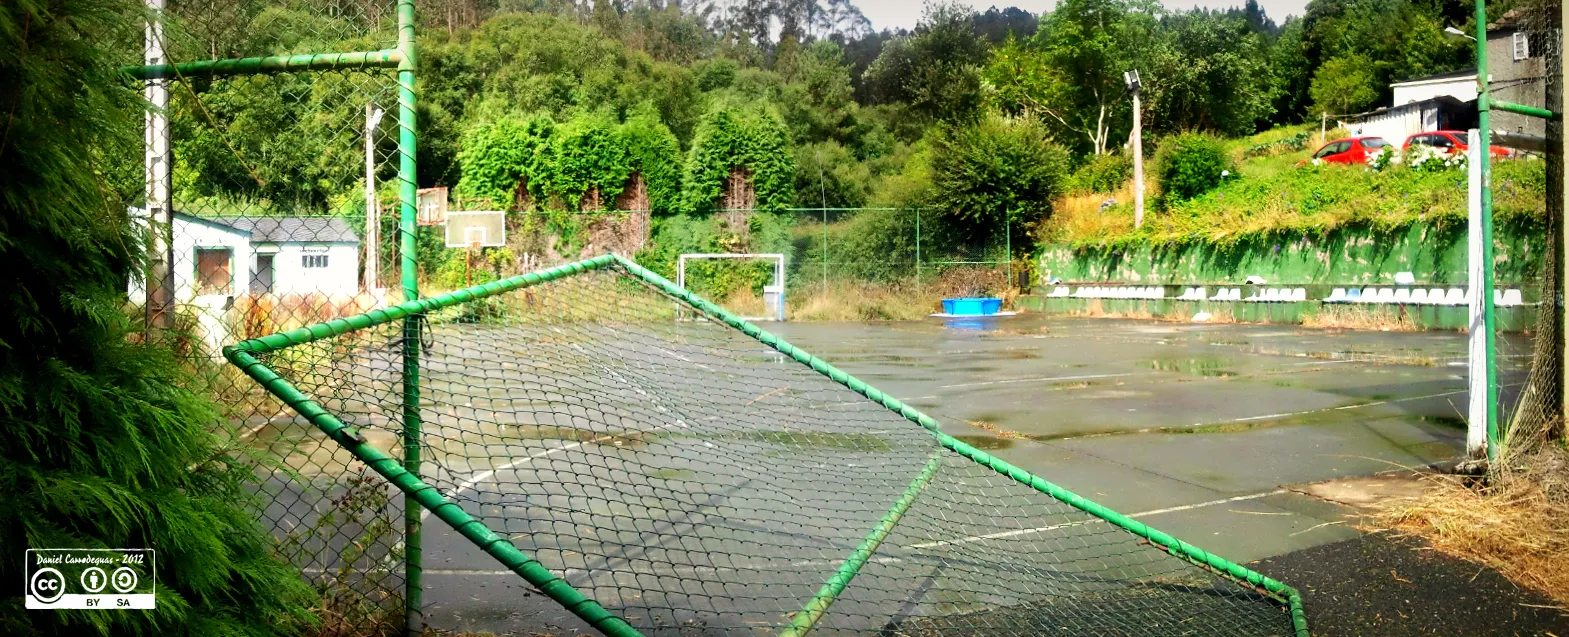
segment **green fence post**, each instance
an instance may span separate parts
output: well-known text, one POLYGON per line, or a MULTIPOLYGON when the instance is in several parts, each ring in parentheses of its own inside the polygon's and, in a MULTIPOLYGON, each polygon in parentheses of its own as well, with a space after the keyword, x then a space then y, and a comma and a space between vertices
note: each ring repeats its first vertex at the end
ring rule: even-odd
MULTIPOLYGON (((405 302, 418 300, 416 248, 417 175, 416 170, 417 135, 415 83, 417 68, 414 0, 398 0, 398 48, 403 54, 398 69, 400 148, 399 182, 401 277, 405 302)), ((404 319, 402 398, 404 469, 417 479, 421 476, 421 416, 419 411, 420 315, 412 315, 404 319)), ((405 551, 405 630, 410 637, 423 633, 422 602, 422 553, 420 505, 414 495, 405 493, 404 501, 405 551)))
POLYGON ((1484 321, 1485 360, 1487 396, 1487 455, 1490 462, 1495 459, 1499 440, 1499 417, 1496 366, 1496 319, 1494 301, 1494 257, 1490 178, 1490 115, 1490 103, 1487 55, 1487 25, 1485 0, 1475 0, 1476 34, 1476 56, 1478 97, 1477 101, 1479 141, 1475 170, 1480 170, 1480 215, 1482 254, 1482 290, 1472 292, 1482 294, 1484 321))

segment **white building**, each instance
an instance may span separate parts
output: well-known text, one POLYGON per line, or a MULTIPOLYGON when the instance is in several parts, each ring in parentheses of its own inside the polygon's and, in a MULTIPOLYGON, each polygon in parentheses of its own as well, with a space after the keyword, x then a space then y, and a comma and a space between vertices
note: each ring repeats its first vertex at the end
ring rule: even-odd
POLYGON ((1401 146, 1409 135, 1434 130, 1456 129, 1463 130, 1475 124, 1474 104, 1467 104, 1447 95, 1440 95, 1421 100, 1378 109, 1370 112, 1339 118, 1336 125, 1354 136, 1374 136, 1379 137, 1396 146, 1401 146))
MULTIPOLYGON (((199 217, 175 212, 173 233, 175 300, 186 303, 206 297, 232 297, 243 294, 355 294, 358 290, 359 238, 343 219, 323 217, 199 217)), ((140 281, 131 281, 130 298, 139 303, 145 294, 140 281)), ((145 213, 134 209, 133 217, 145 218, 145 213)))
MULTIPOLYGON (((173 273, 176 304, 193 309, 214 352, 228 339, 223 314, 232 308, 239 295, 355 295, 358 291, 360 240, 344 220, 331 217, 201 217, 175 212, 173 224, 173 273)), ((145 282, 132 278, 127 295, 133 304, 145 302, 145 282)), ((133 219, 146 219, 146 213, 141 209, 130 210, 133 219)))
POLYGON ((1393 93, 1392 106, 1398 106, 1423 101, 1442 96, 1452 97, 1461 102, 1468 102, 1476 99, 1476 74, 1474 70, 1466 70, 1439 74, 1390 84, 1393 93))

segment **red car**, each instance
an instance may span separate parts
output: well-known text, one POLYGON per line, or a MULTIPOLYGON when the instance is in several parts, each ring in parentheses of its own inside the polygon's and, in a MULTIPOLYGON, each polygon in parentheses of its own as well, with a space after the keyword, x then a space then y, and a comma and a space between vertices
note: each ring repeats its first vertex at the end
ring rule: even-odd
MULTIPOLYGON (((1338 139, 1327 143, 1319 149, 1312 155, 1311 160, 1317 160, 1325 162, 1347 164, 1361 164, 1366 163, 1367 159, 1391 144, 1379 137, 1365 136, 1338 139)), ((1309 160, 1304 160, 1299 165, 1307 164, 1309 160)))
MULTIPOLYGON (((1416 134, 1408 137, 1403 146, 1403 150, 1409 151, 1413 145, 1424 145, 1436 148, 1448 155, 1456 153, 1463 153, 1468 150, 1467 133, 1463 131, 1441 130, 1416 134)), ((1489 145, 1490 154, 1495 158, 1505 158, 1511 156, 1511 150, 1495 145, 1489 145)))

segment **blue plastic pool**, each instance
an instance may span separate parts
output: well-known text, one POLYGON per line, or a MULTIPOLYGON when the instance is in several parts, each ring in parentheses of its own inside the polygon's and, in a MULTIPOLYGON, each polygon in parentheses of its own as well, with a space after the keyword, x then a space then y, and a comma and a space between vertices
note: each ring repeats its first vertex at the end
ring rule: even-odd
POLYGON ((943 313, 952 316, 980 316, 996 314, 1000 310, 1001 298, 973 297, 971 298, 952 298, 943 300, 943 313))

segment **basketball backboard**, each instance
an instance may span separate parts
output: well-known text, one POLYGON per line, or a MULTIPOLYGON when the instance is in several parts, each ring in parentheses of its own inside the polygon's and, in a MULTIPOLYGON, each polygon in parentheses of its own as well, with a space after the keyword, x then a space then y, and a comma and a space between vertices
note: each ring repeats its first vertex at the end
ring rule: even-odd
POLYGON ((448 207, 447 203, 448 191, 447 187, 436 187, 417 190, 417 225, 422 226, 433 226, 445 224, 448 214, 448 207))
POLYGON ((451 212, 447 215, 445 231, 445 246, 451 248, 486 247, 505 247, 505 213, 498 211, 466 211, 464 212, 451 212))

